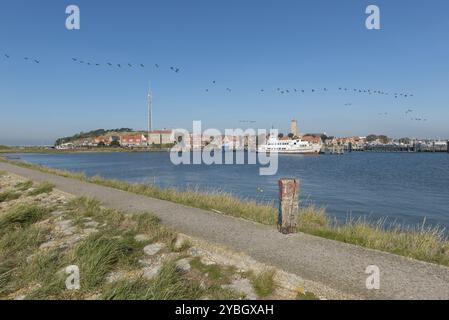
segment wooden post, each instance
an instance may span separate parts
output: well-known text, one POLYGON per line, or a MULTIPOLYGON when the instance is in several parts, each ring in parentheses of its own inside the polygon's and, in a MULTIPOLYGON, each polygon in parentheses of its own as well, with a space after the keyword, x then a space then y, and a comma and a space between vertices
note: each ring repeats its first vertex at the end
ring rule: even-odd
POLYGON ((291 178, 285 178, 279 180, 279 204, 278 225, 278 229, 281 233, 285 234, 294 233, 297 231, 297 221, 299 210, 299 193, 300 185, 299 180, 291 178))
POLYGON ((449 153, 449 141, 447 141, 447 153, 449 153))

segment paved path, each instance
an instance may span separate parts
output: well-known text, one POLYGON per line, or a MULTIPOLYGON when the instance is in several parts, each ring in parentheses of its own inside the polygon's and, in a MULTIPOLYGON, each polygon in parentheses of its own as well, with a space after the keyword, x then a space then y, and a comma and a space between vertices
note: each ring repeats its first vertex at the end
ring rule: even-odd
POLYGON ((135 211, 149 211, 158 216, 164 224, 174 227, 180 232, 228 247, 234 250, 241 251, 259 261, 298 275, 307 280, 318 282, 336 290, 359 298, 380 299, 449 299, 449 268, 421 262, 393 255, 303 234, 284 236, 277 232, 274 228, 227 216, 215 214, 207 211, 159 200, 114 189, 24 168, 0 162, 0 168, 36 181, 50 181, 60 190, 79 196, 88 196, 97 198, 107 206, 122 210, 135 211), (367 276, 365 270, 368 265, 377 265, 381 271, 380 290, 367 290, 365 284, 367 276))

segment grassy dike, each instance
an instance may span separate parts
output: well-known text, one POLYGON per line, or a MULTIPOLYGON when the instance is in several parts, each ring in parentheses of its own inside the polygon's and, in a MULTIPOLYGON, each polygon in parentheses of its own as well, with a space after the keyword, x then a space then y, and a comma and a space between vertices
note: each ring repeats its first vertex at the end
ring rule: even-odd
MULTIPOLYGON (((234 266, 215 263, 171 229, 160 224, 158 218, 149 213, 131 214, 104 207, 97 200, 84 197, 77 198, 60 192, 47 182, 38 184, 0 171, 0 190, 16 193, 17 197, 3 199, 0 203, 0 300, 65 299, 145 300, 198 299, 261 299, 286 298, 276 292, 278 284, 275 280, 275 271, 270 269, 259 271, 238 269, 234 266), (78 266, 80 273, 80 286, 78 290, 69 290, 66 286, 67 274, 65 269, 69 266, 78 266)), ((292 299, 317 298, 299 287, 297 292, 292 292, 287 298, 292 299)))
MULTIPOLYGON (((398 225, 386 227, 385 221, 369 222, 363 219, 349 220, 344 224, 339 224, 321 208, 310 206, 301 208, 298 220, 300 232, 391 253, 408 257, 423 261, 449 266, 449 241, 442 228, 434 227, 429 227, 424 224, 414 227, 405 227, 398 225)), ((133 184, 116 180, 108 180, 98 176, 88 177, 82 174, 53 169, 24 162, 0 159, 1 161, 44 172, 110 187, 150 197, 169 201, 216 212, 257 222, 262 224, 275 226, 277 221, 277 208, 269 204, 261 204, 254 201, 238 199, 229 194, 216 192, 210 193, 202 193, 195 191, 179 191, 175 189, 163 189, 151 185, 133 184)))

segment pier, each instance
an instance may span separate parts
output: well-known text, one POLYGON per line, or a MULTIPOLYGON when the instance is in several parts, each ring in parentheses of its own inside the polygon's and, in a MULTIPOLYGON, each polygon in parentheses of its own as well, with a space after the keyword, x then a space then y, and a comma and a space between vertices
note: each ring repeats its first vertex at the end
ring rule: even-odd
POLYGON ((405 152, 403 153, 412 152, 433 152, 431 153, 439 152, 437 153, 444 152, 449 152, 449 142, 447 142, 446 145, 438 144, 437 146, 435 143, 432 145, 423 145, 419 144, 415 145, 367 145, 361 150, 367 152, 405 152))
POLYGON ((432 144, 412 144, 408 145, 396 144, 381 144, 375 145, 367 144, 360 146, 354 147, 351 143, 342 145, 338 144, 332 145, 326 145, 321 149, 321 153, 328 154, 333 154, 340 155, 345 153, 358 152, 395 153, 418 153, 422 152, 439 153, 449 153, 449 140, 445 143, 437 143, 433 142, 432 144))

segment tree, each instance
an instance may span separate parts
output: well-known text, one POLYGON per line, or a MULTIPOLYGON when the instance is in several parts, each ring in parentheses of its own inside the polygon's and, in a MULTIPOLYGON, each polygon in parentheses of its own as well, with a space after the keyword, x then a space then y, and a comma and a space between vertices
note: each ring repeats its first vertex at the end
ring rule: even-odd
POLYGON ((100 147, 105 147, 105 143, 102 141, 98 143, 97 146, 100 147))
POLYGON ((285 136, 284 135, 283 133, 279 133, 278 138, 281 139, 285 136))
POLYGON ((372 134, 370 135, 369 135, 366 137, 366 141, 369 142, 373 142, 377 140, 377 136, 372 134))
POLYGON ((378 137, 379 141, 383 143, 384 144, 390 143, 389 142, 390 139, 385 135, 379 135, 378 137))
POLYGON ((113 140, 110 144, 111 147, 119 147, 121 146, 119 141, 117 140, 113 140))
POLYGON ((289 133, 288 136, 291 140, 292 139, 296 136, 292 133, 289 133))

